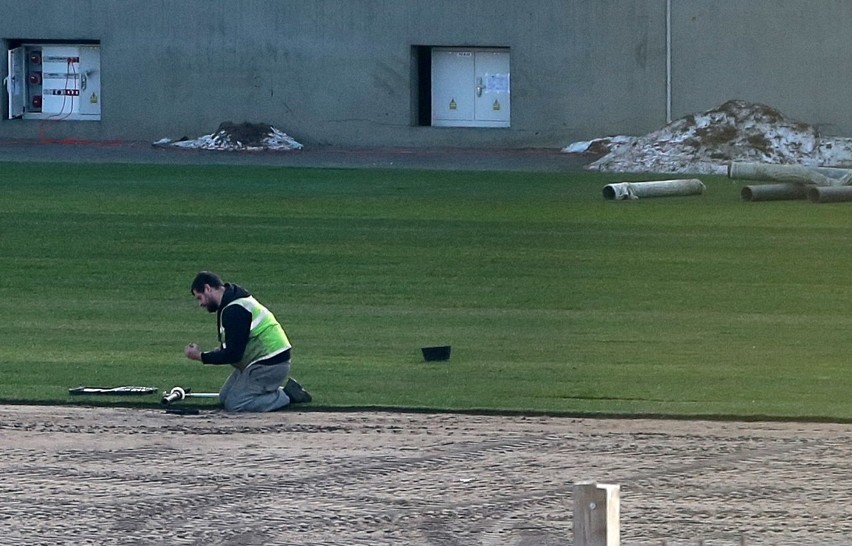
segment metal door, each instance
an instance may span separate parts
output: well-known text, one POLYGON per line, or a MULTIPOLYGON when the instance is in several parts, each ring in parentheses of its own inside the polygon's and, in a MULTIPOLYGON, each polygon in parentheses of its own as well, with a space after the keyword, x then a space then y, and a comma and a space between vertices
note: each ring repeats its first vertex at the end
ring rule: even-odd
POLYGON ((474 90, 472 86, 472 78, 474 71, 474 56, 471 50, 440 49, 434 48, 432 52, 432 125, 439 126, 463 126, 474 119, 474 90))
POLYGON ((510 127, 510 82, 509 51, 504 49, 448 48, 432 48, 432 126, 478 127, 510 127))
POLYGON ((509 127, 510 117, 510 86, 509 53, 505 51, 476 51, 475 56, 475 88, 476 92, 475 109, 475 120, 486 122, 491 126, 509 127))
POLYGON ((100 54, 100 47, 96 46, 80 46, 80 94, 79 111, 81 115, 92 116, 100 120, 101 108, 100 54))
POLYGON ((18 47, 8 51, 8 74, 5 80, 6 88, 8 96, 8 119, 19 118, 23 116, 26 97, 25 96, 25 47, 18 47))

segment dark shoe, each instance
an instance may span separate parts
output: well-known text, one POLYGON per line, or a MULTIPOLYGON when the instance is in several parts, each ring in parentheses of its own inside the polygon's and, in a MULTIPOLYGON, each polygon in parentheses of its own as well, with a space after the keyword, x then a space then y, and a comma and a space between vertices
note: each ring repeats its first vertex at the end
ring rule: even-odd
POLYGON ((312 396, 296 381, 292 378, 288 378, 287 382, 284 386, 284 391, 290 399, 292 404, 307 403, 312 401, 312 396))

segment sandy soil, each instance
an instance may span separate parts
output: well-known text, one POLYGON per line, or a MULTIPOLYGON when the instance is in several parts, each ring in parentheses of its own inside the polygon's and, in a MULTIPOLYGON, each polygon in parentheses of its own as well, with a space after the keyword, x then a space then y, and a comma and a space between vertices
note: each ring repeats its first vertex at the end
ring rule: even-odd
POLYGON ((852 544, 852 523, 847 514, 852 488, 850 425, 586 419, 397 413, 291 411, 262 415, 235 415, 213 410, 190 416, 171 415, 155 409, 0 406, 0 463, 4 476, 0 506, 3 521, 2 544, 339 545, 552 545, 572 543, 572 489, 574 482, 590 480, 621 485, 621 538, 624 545, 852 544))

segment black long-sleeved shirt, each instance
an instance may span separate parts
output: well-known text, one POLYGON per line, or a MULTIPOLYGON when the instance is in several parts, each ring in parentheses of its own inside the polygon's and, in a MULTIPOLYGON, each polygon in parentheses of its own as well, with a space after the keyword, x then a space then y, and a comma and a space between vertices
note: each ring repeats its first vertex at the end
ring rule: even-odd
POLYGON ((234 364, 240 361, 248 343, 252 319, 250 311, 239 305, 227 305, 237 299, 252 295, 248 291, 238 285, 226 283, 224 294, 217 313, 217 322, 220 347, 216 349, 202 353, 201 357, 203 364, 234 364))

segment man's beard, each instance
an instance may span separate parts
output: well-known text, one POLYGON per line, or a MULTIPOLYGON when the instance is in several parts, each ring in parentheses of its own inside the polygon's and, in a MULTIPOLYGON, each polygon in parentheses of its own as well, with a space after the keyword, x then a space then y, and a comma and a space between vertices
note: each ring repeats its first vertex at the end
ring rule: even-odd
POLYGON ((215 313, 218 310, 219 306, 216 302, 211 302, 206 305, 206 309, 211 313, 215 313))

